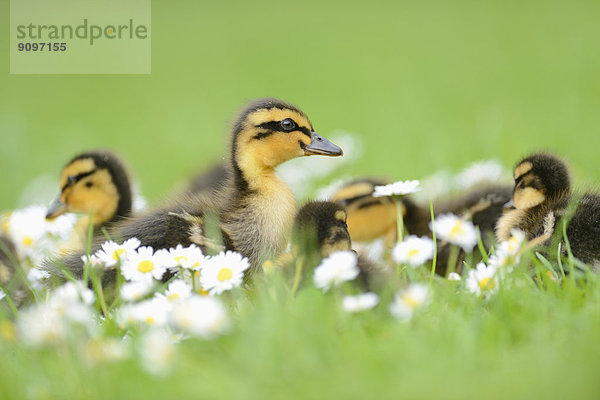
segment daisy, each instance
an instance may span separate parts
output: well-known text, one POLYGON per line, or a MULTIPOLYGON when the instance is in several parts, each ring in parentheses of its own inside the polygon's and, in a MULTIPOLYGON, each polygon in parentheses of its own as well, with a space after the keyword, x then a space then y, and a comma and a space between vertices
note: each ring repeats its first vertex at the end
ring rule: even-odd
POLYGON ((38 346, 60 342, 65 338, 68 332, 68 328, 64 320, 58 312, 47 304, 43 303, 24 310, 19 313, 19 317, 17 321, 17 325, 20 337, 27 343, 33 345, 38 346))
POLYGON ((178 279, 173 281, 169 284, 167 289, 165 293, 167 300, 172 301, 182 300, 187 298, 192 295, 192 286, 183 280, 178 279))
POLYGON ((452 214, 443 214, 436 217, 435 222, 429 224, 431 230, 434 231, 439 238, 461 247, 467 252, 472 251, 478 241, 475 226, 470 221, 466 221, 452 214))
POLYGON ((127 301, 137 301, 141 299, 147 295, 151 291, 153 284, 152 279, 144 279, 137 281, 124 283, 121 287, 120 292, 122 298, 127 301))
POLYGON ((174 305, 171 315, 171 322, 177 329, 181 329, 191 334, 200 336, 206 338, 210 338, 225 331, 228 326, 228 319, 226 311, 221 302, 214 298, 194 295, 174 305))
POLYGON ((23 209, 13 211, 10 216, 8 223, 11 238, 16 248, 16 250, 20 258, 25 258, 33 255, 43 242, 43 238, 47 239, 48 230, 45 218, 46 208, 38 205, 34 205, 23 209))
POLYGON ((378 295, 374 293, 370 292, 354 296, 344 296, 342 305, 344 310, 352 313, 359 312, 371 309, 375 307, 378 303, 379 299, 378 295))
POLYGON ((418 267, 433 257, 434 247, 433 241, 426 237, 419 237, 411 235, 402 242, 396 245, 392 252, 393 259, 399 263, 406 263, 413 267, 418 267))
POLYGON ((152 326, 162 326, 166 324, 170 310, 171 312, 171 306, 167 300, 163 297, 155 297, 151 299, 143 301, 132 305, 134 306, 126 312, 131 313, 128 317, 130 321, 140 322, 152 326))
POLYGON ((459 186, 466 189, 483 182, 495 182, 500 180, 506 174, 501 164, 495 160, 489 160, 487 161, 482 161, 474 163, 469 166, 456 176, 456 181, 459 186))
POLYGON ((487 266, 483 263, 478 263, 476 268, 469 271, 466 283, 467 289, 471 292, 479 296, 483 295, 487 297, 498 290, 498 278, 495 276, 497 269, 494 265, 487 266))
POLYGON ((6 297, 6 293, 1 289, 0 290, 0 301, 4 298, 6 297))
POLYGON ((137 238, 130 238, 120 245, 113 241, 106 241, 101 246, 101 250, 99 250, 93 255, 98 259, 108 268, 116 266, 119 263, 124 263, 130 255, 134 253, 141 243, 137 238))
POLYGON ((250 266, 248 259, 236 252, 231 251, 227 251, 210 258, 205 262, 200 273, 200 282, 203 289, 213 295, 222 293, 224 291, 229 290, 242 284, 244 273, 250 266))
POLYGON ((393 301, 390 305, 390 313, 400 320, 405 321, 409 320, 417 309, 425 305, 428 300, 428 294, 429 290, 427 285, 415 283, 417 284, 412 284, 406 289, 396 294, 393 301))
POLYGON ((196 270, 196 271, 200 269, 202 265, 207 259, 203 254, 201 249, 194 244, 184 248, 180 243, 177 247, 169 250, 169 267, 181 267, 187 269, 196 270))
POLYGON ((511 232, 511 237, 507 240, 500 243, 499 248, 501 251, 508 255, 513 256, 517 255, 522 246, 525 241, 526 237, 525 233, 522 231, 514 228, 511 232))
POLYGON ((415 193, 420 191, 421 189, 419 180, 409 180, 405 181, 398 181, 391 184, 380 186, 375 186, 374 189, 373 197, 400 196, 415 193))
POLYGON ((151 329, 142 336, 141 340, 140 353, 144 368, 149 372, 155 374, 161 374, 167 371, 172 363, 174 352, 174 345, 170 335, 163 330, 157 329, 151 329))
POLYGON ((355 279, 360 272, 357 266, 357 257, 355 253, 350 251, 336 251, 322 261, 320 265, 314 271, 313 279, 316 287, 326 291, 332 286, 339 286, 341 283, 355 279))
POLYGON ((126 279, 132 281, 136 281, 146 279, 151 276, 158 280, 160 280, 168 268, 164 265, 168 263, 169 255, 168 251, 163 249, 153 252, 152 247, 147 246, 145 247, 140 247, 135 251, 128 255, 127 259, 123 264, 121 268, 121 272, 126 279))

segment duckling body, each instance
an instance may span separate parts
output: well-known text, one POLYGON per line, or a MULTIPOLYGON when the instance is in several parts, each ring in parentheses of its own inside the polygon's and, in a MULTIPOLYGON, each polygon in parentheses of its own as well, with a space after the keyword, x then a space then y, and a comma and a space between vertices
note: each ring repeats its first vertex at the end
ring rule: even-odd
POLYGON ((577 201, 577 205, 567 227, 566 232, 573 255, 585 263, 591 264, 597 267, 600 262, 600 196, 596 193, 586 193, 579 200, 575 200, 571 193, 569 172, 564 162, 551 154, 539 153, 528 157, 520 161, 514 169, 515 184, 510 208, 506 210, 496 226, 496 233, 498 240, 508 240, 512 229, 519 229, 525 232, 527 240, 532 244, 546 246, 550 245, 560 220, 566 216, 571 202, 577 201))
MULTIPOLYGON (((151 246, 155 249, 174 247, 178 244, 187 245, 194 243, 209 252, 223 248, 234 250, 249 258, 253 271, 261 267, 265 260, 274 258, 282 251, 288 240, 295 212, 294 198, 289 189, 275 174, 275 168, 283 162, 296 157, 316 154, 338 156, 342 154, 341 149, 314 132, 312 125, 304 113, 292 105, 276 99, 266 98, 251 103, 240 115, 233 128, 228 167, 227 180, 220 188, 196 195, 186 197, 174 204, 142 216, 135 217, 117 224, 111 232, 113 237, 124 240, 133 237, 138 238, 143 246, 151 246)), ((81 262, 74 261, 67 264, 71 269, 81 268, 81 262)))

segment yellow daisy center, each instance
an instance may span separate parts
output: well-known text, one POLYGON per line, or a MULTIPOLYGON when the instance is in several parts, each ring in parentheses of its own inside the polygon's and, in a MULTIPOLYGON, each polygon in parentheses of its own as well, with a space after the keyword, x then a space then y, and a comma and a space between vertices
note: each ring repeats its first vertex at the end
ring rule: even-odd
POLYGON ((155 325, 156 321, 154 317, 150 316, 149 316, 144 319, 144 320, 147 324, 151 325, 155 325))
POLYGON ((29 236, 25 236, 24 238, 23 236, 22 243, 23 245, 28 247, 32 245, 33 243, 33 238, 29 236))
POLYGON ((173 301, 179 298, 180 297, 178 293, 172 293, 168 295, 167 298, 169 301, 173 301))
POLYGON ((185 256, 177 256, 173 258, 178 265, 183 265, 186 261, 187 263, 187 257, 185 256))
POLYGON ((420 253, 418 249, 410 249, 408 252, 408 257, 411 258, 415 257, 416 256, 420 253))
POLYGON ((232 270, 228 268, 224 268, 220 269, 217 275, 217 279, 222 282, 226 281, 231 279, 233 275, 232 270))
POLYGON ((199 262, 195 262, 195 263, 191 265, 191 268, 195 268, 199 266, 200 264, 199 262))
POLYGON ((208 296, 209 294, 209 292, 204 290, 203 288, 200 288, 198 291, 199 294, 203 296, 208 296))
POLYGON ((146 273, 151 272, 154 268, 154 264, 152 261, 148 260, 144 260, 140 262, 139 261, 137 268, 139 272, 146 273))
POLYGON ((115 261, 118 261, 120 257, 124 252, 125 254, 125 249, 120 248, 118 249, 117 249, 113 252, 112 257, 115 261))
POLYGON ((459 221, 457 222, 456 222, 450 231, 450 235, 454 236, 458 236, 462 234, 463 232, 463 227, 461 222, 459 221))
POLYGON ((493 289, 495 285, 491 278, 487 277, 482 279, 479 281, 479 286, 482 291, 485 291, 493 289))
POLYGON ((412 309, 413 309, 419 306, 419 302, 415 299, 409 294, 404 294, 402 297, 402 301, 412 309))

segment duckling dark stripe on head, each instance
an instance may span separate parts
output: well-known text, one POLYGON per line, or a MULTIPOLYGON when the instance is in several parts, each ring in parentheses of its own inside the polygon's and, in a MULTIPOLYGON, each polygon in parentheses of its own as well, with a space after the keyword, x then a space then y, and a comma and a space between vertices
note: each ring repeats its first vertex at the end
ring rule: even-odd
POLYGON ((98 171, 98 168, 96 168, 92 170, 84 173, 81 173, 68 179, 67 183, 65 183, 61 189, 61 191, 63 191, 70 186, 71 186, 83 179, 93 174, 97 171, 98 171))
POLYGON ((292 120, 295 124, 294 128, 286 130, 281 125, 282 121, 271 121, 262 123, 254 126, 258 128, 268 129, 268 131, 259 133, 253 137, 255 139, 261 139, 270 135, 276 132, 282 132, 286 133, 288 132, 299 131, 301 132, 310 138, 312 133, 310 129, 300 126, 296 122, 292 120))

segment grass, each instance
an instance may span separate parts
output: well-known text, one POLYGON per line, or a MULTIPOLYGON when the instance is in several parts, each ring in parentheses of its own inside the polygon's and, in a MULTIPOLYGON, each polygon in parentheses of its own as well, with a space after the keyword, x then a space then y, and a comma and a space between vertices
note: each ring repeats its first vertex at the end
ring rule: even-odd
MULTIPOLYGON (((577 185, 584 188, 599 181, 596 150, 600 145, 600 80, 599 3, 594 1, 468 2, 343 2, 273 3, 265 1, 215 4, 188 1, 176 3, 153 1, 153 74, 146 76, 8 76, 8 34, 0 37, 0 59, 6 70, 0 77, 0 170, 2 174, 0 209, 10 209, 35 201, 45 202, 55 195, 57 174, 67 159, 83 149, 100 146, 115 149, 126 159, 150 201, 157 202, 184 179, 223 155, 227 122, 245 100, 265 95, 278 96, 302 106, 324 137, 337 128, 358 133, 365 141, 364 158, 347 168, 348 175, 381 174, 400 179, 419 178, 443 168, 457 169, 480 158, 497 158, 510 167, 522 154, 545 147, 570 158, 577 185), (38 176, 44 177, 27 197, 20 193, 38 176)), ((334 296, 303 289, 293 301, 276 281, 258 292, 254 300, 234 312, 234 331, 213 341, 191 340, 179 344, 174 369, 167 377, 148 376, 135 360, 91 366, 81 359, 80 350, 63 347, 35 350, 0 340, 0 398, 162 398, 175 396, 213 398, 305 398, 309 397, 452 398, 596 398, 598 392, 597 371, 600 364, 600 293, 597 276, 590 276, 583 287, 570 281, 543 289, 529 283, 502 292, 487 302, 456 291, 449 282, 434 282, 434 302, 407 325, 393 320, 384 306, 367 315, 349 316, 341 312, 334 296)), ((9 2, 3 1, 0 6, 7 17, 9 2)))

